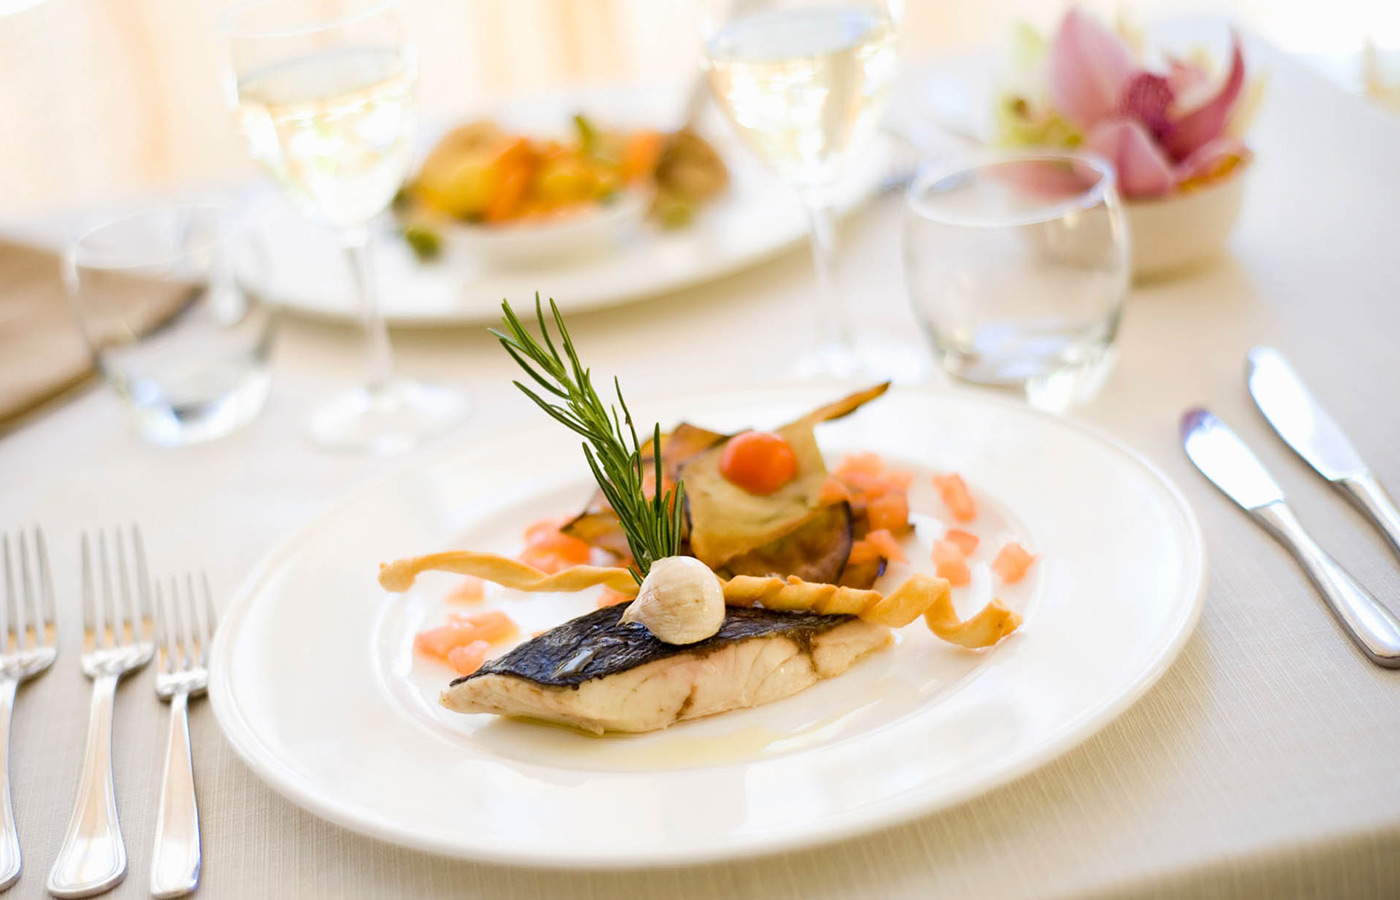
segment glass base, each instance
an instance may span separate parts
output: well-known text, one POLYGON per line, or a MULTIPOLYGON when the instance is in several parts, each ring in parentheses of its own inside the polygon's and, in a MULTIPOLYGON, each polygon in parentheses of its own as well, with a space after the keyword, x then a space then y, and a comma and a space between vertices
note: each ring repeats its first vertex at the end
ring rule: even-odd
POLYGON ((1116 362, 1116 353, 1110 345, 1094 345, 1080 349, 1071 359, 1039 360, 1023 360, 997 368, 969 364, 969 357, 945 351, 941 359, 945 371, 957 381, 993 388, 999 388, 1022 396, 1031 407, 1061 415, 1092 401, 1101 391, 1116 362))
POLYGON ((904 385, 922 384, 929 376, 932 368, 928 350, 922 342, 869 337, 854 344, 838 343, 823 345, 798 357, 785 374, 800 379, 840 379, 879 382, 888 381, 904 385))
POLYGON ((315 411, 308 424, 309 435, 317 444, 332 449, 380 455, 401 454, 447 432, 464 420, 472 408, 465 393, 442 387, 396 379, 375 388, 359 388, 336 397, 315 411))
POLYGON ((174 447, 206 442, 226 435, 250 423, 261 411, 269 393, 272 373, 265 363, 247 363, 240 361, 185 375, 183 379, 168 378, 163 383, 152 379, 118 380, 110 370, 107 374, 125 400, 143 438, 159 446, 174 447))

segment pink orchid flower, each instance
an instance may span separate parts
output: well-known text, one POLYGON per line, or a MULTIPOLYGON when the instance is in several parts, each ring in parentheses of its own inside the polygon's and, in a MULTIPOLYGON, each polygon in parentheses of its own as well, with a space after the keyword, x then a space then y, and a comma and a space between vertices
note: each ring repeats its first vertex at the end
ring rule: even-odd
POLYGON ((1048 61, 1049 95, 1053 106, 1072 124, 1086 131, 1117 109, 1124 84, 1138 67, 1128 47, 1119 37, 1106 29, 1080 8, 1072 7, 1065 15, 1049 49, 1048 61))
POLYGON ((1108 158, 1117 168, 1120 190, 1128 198, 1166 195, 1185 181, 1202 181, 1249 156, 1242 144, 1222 137, 1244 85, 1244 62, 1238 34, 1233 34, 1230 67, 1222 83, 1212 91, 1206 72, 1198 66, 1171 59, 1166 76, 1140 67, 1125 42, 1078 7, 1069 9, 1050 45, 1047 63, 1050 100, 1059 114, 1084 133, 1086 146, 1108 158))

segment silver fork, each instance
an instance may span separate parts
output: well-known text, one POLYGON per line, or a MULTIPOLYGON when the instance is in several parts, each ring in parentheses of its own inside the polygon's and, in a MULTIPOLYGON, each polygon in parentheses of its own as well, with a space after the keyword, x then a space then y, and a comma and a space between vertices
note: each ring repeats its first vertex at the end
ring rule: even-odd
POLYGON ((42 532, 36 527, 33 531, 33 560, 32 564, 28 536, 22 530, 18 535, 18 579, 13 570, 9 535, 2 536, 5 601, 0 610, 0 693, 0 807, 0 890, 8 889, 18 878, 21 870, 21 853, 13 813, 8 770, 9 733, 17 685, 47 670, 57 658, 57 643, 54 596, 46 547, 42 532))
POLYGON ((125 878, 127 859, 116 807, 111 760, 113 707, 117 682, 122 676, 145 665, 153 655, 150 591, 144 548, 138 528, 130 528, 130 553, 120 528, 111 530, 114 551, 109 556, 107 536, 98 531, 94 542, 87 533, 82 538, 82 592, 85 635, 81 660, 83 672, 94 682, 84 763, 75 805, 61 848, 48 877, 48 891, 59 898, 84 897, 107 891, 125 878), (94 570, 92 546, 95 542, 97 563, 94 570))
POLYGON ((201 864, 201 847, 187 715, 188 698, 204 694, 208 682, 207 659, 215 623, 215 614, 207 576, 201 574, 202 600, 197 598, 193 576, 186 574, 183 599, 178 580, 171 578, 169 600, 164 598, 159 581, 155 585, 157 652, 156 690, 159 698, 171 704, 170 726, 152 862, 151 893, 154 898, 172 898, 192 892, 198 884, 201 864))

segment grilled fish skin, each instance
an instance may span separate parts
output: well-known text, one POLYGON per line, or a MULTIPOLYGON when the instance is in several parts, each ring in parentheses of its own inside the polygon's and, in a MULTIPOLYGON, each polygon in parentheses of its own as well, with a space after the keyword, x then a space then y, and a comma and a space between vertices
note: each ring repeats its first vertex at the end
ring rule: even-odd
POLYGON ((526 717, 570 725, 591 733, 654 731, 676 722, 779 700, 847 670, 855 661, 891 643, 890 630, 852 617, 771 611, 759 608, 730 608, 718 634, 697 644, 680 646, 660 642, 638 623, 623 624, 619 621, 627 603, 588 613, 528 641, 471 675, 454 680, 441 696, 442 705, 457 712, 526 717))

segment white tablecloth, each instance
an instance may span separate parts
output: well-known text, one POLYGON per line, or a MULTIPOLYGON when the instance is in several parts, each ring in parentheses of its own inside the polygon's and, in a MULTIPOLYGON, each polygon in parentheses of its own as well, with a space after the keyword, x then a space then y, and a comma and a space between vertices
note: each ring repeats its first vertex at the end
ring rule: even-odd
MULTIPOLYGON (((205 702, 194 703, 192 728, 204 833, 206 897, 543 898, 788 898, 1395 897, 1400 892, 1400 673, 1374 668, 1347 642, 1288 557, 1190 468, 1177 446, 1177 420, 1184 407, 1206 401, 1247 439, 1288 490, 1302 519, 1361 581, 1400 606, 1400 566, 1371 531, 1272 436, 1248 400, 1242 380, 1243 354, 1255 342, 1281 346, 1394 491, 1400 492, 1400 411, 1393 399, 1400 377, 1400 240, 1400 122, 1260 49, 1272 81, 1253 139, 1259 155, 1230 257, 1191 277, 1135 290, 1121 332, 1121 363, 1101 398, 1077 414, 1136 447, 1177 480, 1203 519, 1212 559, 1209 593, 1198 632, 1156 688, 1101 734, 1048 767, 946 813, 823 849, 735 864, 632 873, 541 872, 441 860, 371 841, 318 820, 265 789, 225 744, 205 702)), ((351 488, 539 415, 507 387, 512 365, 480 330, 404 333, 396 339, 404 370, 473 388, 479 410, 461 432, 405 461, 327 455, 310 447, 298 430, 310 403, 354 377, 360 348, 347 328, 288 320, 280 339, 274 392, 264 415, 244 432, 206 446, 159 452, 136 440, 111 394, 94 389, 0 439, 0 527, 42 523, 48 532, 60 594, 64 651, 54 670, 20 690, 12 740, 12 777, 26 869, 12 896, 38 897, 68 816, 80 761, 88 686, 78 669, 77 535, 84 526, 139 520, 159 573, 204 566, 223 598, 264 555, 351 488)), ((806 252, 793 252, 768 266, 670 297, 575 319, 570 326, 589 359, 616 369, 634 396, 730 385, 761 377, 810 323, 811 276, 806 252)), ((130 876, 114 896, 145 897, 165 725, 148 670, 124 683, 117 697, 116 786, 131 859, 130 876)), ((911 335, 899 266, 898 200, 887 197, 850 223, 844 278, 867 326, 911 335)), ((334 671, 323 685, 288 685, 289 690, 334 689, 334 671)))

